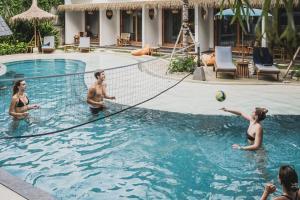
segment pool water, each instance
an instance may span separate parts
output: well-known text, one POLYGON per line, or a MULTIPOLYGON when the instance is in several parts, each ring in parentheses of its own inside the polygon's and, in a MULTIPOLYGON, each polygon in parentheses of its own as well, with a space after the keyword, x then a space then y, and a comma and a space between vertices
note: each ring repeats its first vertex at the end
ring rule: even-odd
MULTIPOLYGON (((107 199, 251 199, 258 199, 262 193, 264 183, 271 181, 275 183, 279 188, 276 194, 280 193, 280 186, 277 181, 277 172, 280 165, 285 164, 293 165, 300 174, 300 126, 299 122, 300 116, 268 116, 264 123, 264 144, 262 149, 256 152, 241 151, 232 149, 231 145, 235 143, 244 145, 247 143, 245 133, 248 123, 241 118, 232 116, 211 116, 182 114, 135 108, 121 114, 62 133, 48 136, 24 139, 6 140, 0 140, 0 166, 14 175, 48 192, 58 199, 82 199, 86 200, 107 199)), ((72 118, 65 117, 66 123, 74 123, 72 118)), ((0 120, 1 128, 7 122, 0 120)))
POLYGON ((85 111, 80 112, 80 109, 85 109, 86 104, 85 103, 86 93, 81 93, 78 91, 87 91, 86 85, 84 83, 84 74, 77 74, 85 71, 85 63, 80 61, 60 59, 44 60, 40 59, 38 60, 30 60, 5 63, 8 70, 6 76, 0 78, 0 85, 6 86, 6 89, 0 91, 0 97, 4 100, 2 105, 0 105, 0 121, 3 125, 0 128, 0 136, 6 135, 10 136, 27 135, 37 133, 53 131, 72 126, 78 124, 78 120, 82 120, 87 118, 85 111), (31 104, 37 104, 42 107, 39 110, 30 110, 30 119, 19 121, 11 120, 11 118, 8 114, 9 105, 11 100, 13 81, 6 79, 12 79, 15 78, 25 78, 27 85, 26 92, 31 104), (74 117, 73 106, 68 105, 78 105, 79 113, 78 118, 74 117), (69 123, 63 119, 67 118, 69 119, 72 117, 73 119, 69 123), (46 77, 48 78, 35 78, 40 76, 46 77), (75 75, 63 76, 67 74, 73 74, 75 75))

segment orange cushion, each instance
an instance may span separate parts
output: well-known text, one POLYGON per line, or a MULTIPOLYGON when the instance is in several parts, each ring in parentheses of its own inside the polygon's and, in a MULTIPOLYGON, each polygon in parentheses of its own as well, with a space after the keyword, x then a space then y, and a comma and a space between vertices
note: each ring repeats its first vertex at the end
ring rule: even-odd
POLYGON ((146 47, 144 48, 132 51, 131 54, 135 56, 149 55, 150 49, 149 47, 146 47))
POLYGON ((210 53, 212 54, 203 54, 202 57, 202 62, 205 63, 207 64, 205 65, 214 65, 215 60, 215 56, 214 53, 210 53))

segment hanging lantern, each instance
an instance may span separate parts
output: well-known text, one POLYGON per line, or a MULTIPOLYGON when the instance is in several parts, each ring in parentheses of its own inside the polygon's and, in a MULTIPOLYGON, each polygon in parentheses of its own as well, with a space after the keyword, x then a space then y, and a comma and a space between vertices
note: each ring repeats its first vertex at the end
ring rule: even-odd
POLYGON ((152 20, 153 19, 155 14, 155 10, 153 9, 149 9, 149 18, 152 20))
POLYGON ((130 15, 134 12, 132 10, 128 10, 127 9, 126 14, 130 15))
POLYGON ((178 14, 179 12, 179 10, 177 9, 172 9, 171 13, 172 11, 172 14, 178 14))
POLYGON ((109 9, 107 10, 106 11, 106 17, 110 20, 113 16, 113 11, 109 9))

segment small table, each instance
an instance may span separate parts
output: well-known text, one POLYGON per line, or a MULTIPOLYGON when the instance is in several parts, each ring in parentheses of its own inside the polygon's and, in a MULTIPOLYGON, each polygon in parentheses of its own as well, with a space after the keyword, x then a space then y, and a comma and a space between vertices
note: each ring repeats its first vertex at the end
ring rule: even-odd
POLYGON ((73 45, 64 45, 64 52, 65 52, 69 49, 74 49, 76 47, 73 45))
POLYGON ((237 62, 237 75, 244 78, 246 77, 249 78, 249 71, 248 64, 249 66, 249 61, 244 60, 240 60, 238 61, 237 62))

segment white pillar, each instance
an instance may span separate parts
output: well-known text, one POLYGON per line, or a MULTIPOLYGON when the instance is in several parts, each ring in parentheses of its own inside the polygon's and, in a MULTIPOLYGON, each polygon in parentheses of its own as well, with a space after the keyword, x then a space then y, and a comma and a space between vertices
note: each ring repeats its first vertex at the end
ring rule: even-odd
POLYGON ((159 44, 159 36, 160 38, 159 31, 159 17, 157 9, 155 9, 154 13, 155 13, 152 19, 149 16, 149 9, 145 7, 143 7, 142 24, 142 43, 143 47, 148 44, 148 45, 153 46, 158 46, 159 44))
POLYGON ((214 49, 214 30, 215 32, 214 27, 214 8, 208 8, 208 15, 207 15, 209 30, 209 48, 214 49))
POLYGON ((266 18, 264 17, 262 17, 262 34, 263 34, 261 42, 261 46, 263 47, 267 47, 267 39, 265 31, 266 29, 265 30, 266 24, 266 18))
POLYGON ((146 9, 145 5, 143 5, 142 10, 142 47, 144 47, 146 43, 145 39, 146 41, 145 33, 146 35, 146 9))
POLYGON ((113 11, 113 15, 111 19, 108 19, 106 16, 106 10, 104 9, 99 11, 100 19, 100 46, 104 46, 117 44, 116 43, 116 41, 119 35, 120 24, 119 15, 117 10, 111 10, 113 11))
POLYGON ((159 40, 159 46, 162 46, 163 40, 163 34, 162 36, 163 32, 162 28, 163 20, 162 22, 163 13, 162 8, 158 8, 158 16, 157 14, 158 20, 158 30, 159 38, 158 36, 159 40))
POLYGON ((85 17, 84 12, 65 12, 65 44, 73 44, 74 42, 74 36, 81 32, 85 31, 85 17))
POLYGON ((206 13, 207 17, 205 19, 203 18, 204 14, 201 8, 201 7, 196 6, 195 9, 195 36, 196 42, 198 42, 200 46, 200 52, 207 51, 209 50, 211 37, 213 38, 213 35, 210 34, 210 30, 209 26, 210 26, 209 22, 210 20, 208 14, 209 13, 206 13))

